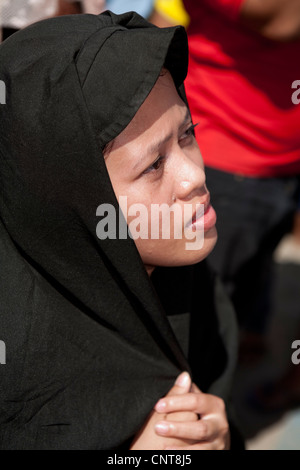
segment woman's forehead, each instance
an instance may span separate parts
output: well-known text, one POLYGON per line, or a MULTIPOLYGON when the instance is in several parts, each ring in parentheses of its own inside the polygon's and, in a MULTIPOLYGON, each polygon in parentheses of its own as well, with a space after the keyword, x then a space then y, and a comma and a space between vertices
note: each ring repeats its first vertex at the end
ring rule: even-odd
POLYGON ((159 77, 156 83, 150 93, 126 128, 114 139, 113 147, 116 149, 117 147, 141 138, 147 140, 148 136, 151 140, 152 133, 156 134, 163 130, 160 126, 169 127, 178 125, 178 128, 182 123, 182 121, 189 112, 187 106, 182 100, 177 91, 172 78, 169 72, 159 77))

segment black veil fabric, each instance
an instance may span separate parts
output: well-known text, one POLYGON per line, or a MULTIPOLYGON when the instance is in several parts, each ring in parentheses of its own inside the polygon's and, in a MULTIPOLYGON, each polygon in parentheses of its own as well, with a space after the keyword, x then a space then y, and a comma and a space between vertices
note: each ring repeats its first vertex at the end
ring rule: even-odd
POLYGON ((102 154, 103 148, 127 126, 153 87, 164 65, 169 69, 178 89, 182 85, 187 69, 187 40, 183 27, 157 29, 133 12, 118 16, 106 11, 103 15, 78 15, 55 18, 37 23, 13 35, 0 46, 0 79, 6 84, 6 104, 0 106, 0 338, 6 344, 6 364, 0 366, 0 449, 126 449, 134 435, 141 427, 156 401, 167 392, 180 372, 187 369, 201 388, 227 397, 234 364, 233 352, 227 348, 234 336, 229 309, 219 317, 215 293, 205 263, 195 267, 157 270, 151 283, 132 240, 99 240, 96 234, 97 223, 96 208, 104 202, 118 207, 102 154), (186 312, 187 307, 201 330, 191 341, 189 354, 185 354, 168 318, 169 314, 186 312), (193 292, 203 298, 203 303, 195 302, 193 292), (175 298, 171 295, 174 283, 178 285, 175 298), (186 288, 180 290, 180 283, 185 280, 186 288), (199 346, 200 355, 191 354, 199 346), (178 310, 172 310, 172 299, 178 310))

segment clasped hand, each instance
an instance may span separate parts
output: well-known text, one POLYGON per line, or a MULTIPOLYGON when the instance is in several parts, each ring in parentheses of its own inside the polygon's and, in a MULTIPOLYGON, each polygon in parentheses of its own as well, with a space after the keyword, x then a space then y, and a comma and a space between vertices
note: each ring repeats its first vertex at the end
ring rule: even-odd
POLYGON ((158 401, 143 427, 135 438, 131 446, 131 450, 222 450, 229 449, 230 445, 230 436, 228 423, 226 414, 225 405, 222 399, 216 396, 203 393, 191 380, 190 376, 187 372, 183 372, 177 379, 174 385, 167 395, 158 401))

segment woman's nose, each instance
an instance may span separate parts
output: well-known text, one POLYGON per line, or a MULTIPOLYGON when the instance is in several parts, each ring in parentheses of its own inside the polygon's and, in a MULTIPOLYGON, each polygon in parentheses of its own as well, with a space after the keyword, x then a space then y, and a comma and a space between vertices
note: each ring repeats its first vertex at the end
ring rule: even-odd
POLYGON ((189 200, 203 195, 208 191, 205 184, 206 180, 203 161, 200 154, 196 160, 185 156, 184 160, 181 160, 181 167, 178 173, 176 188, 176 199, 189 200))

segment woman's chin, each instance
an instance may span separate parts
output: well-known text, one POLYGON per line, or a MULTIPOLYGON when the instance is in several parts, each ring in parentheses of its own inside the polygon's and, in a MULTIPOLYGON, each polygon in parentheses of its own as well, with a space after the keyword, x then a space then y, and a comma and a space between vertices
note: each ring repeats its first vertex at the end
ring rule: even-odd
POLYGON ((205 259, 213 250, 217 241, 217 231, 215 226, 205 232, 203 240, 190 240, 186 239, 180 240, 155 240, 152 246, 152 249, 145 253, 143 243, 137 245, 137 246, 146 269, 150 276, 156 266, 163 266, 167 267, 184 266, 195 264, 205 259))

